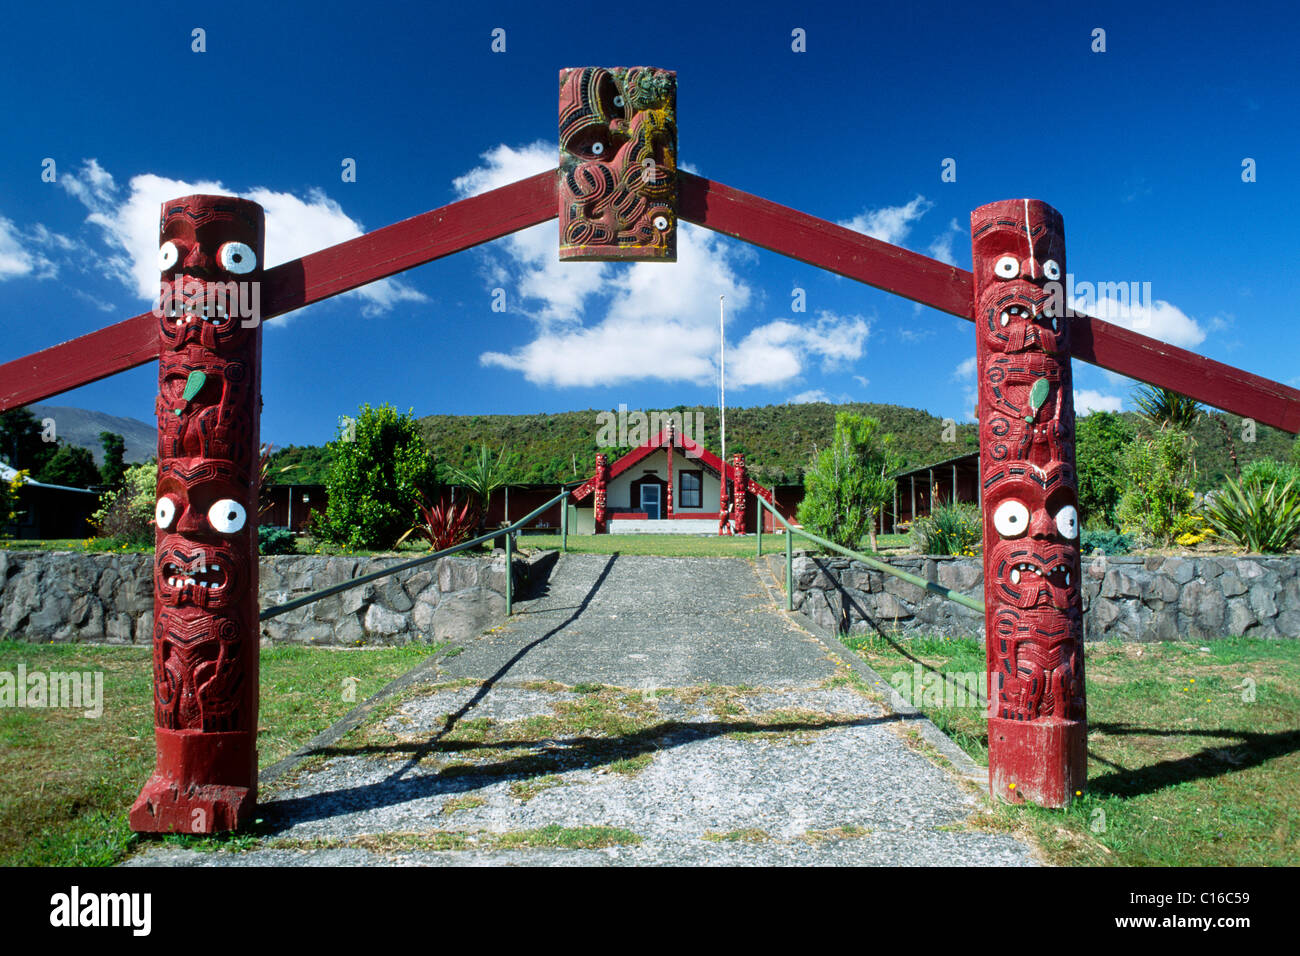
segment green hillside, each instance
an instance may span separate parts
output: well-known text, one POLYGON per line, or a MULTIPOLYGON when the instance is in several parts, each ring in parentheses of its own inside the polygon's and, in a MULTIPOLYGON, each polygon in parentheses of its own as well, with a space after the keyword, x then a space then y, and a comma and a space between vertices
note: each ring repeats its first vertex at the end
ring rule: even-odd
MULTIPOLYGON (((958 424, 946 431, 944 420, 921 410, 893 405, 812 403, 727 409, 727 453, 744 452, 754 478, 766 484, 798 483, 815 450, 825 446, 833 434, 835 412, 841 409, 878 418, 886 431, 894 434, 906 467, 916 467, 961 455, 977 448, 977 431, 974 423, 958 424)), ((481 442, 494 450, 504 447, 518 454, 517 482, 559 483, 589 476, 593 470, 600 411, 588 410, 554 414, 461 416, 433 415, 420 419, 423 434, 440 468, 467 465, 481 442)), ((1197 441, 1198 488, 1204 490, 1217 486, 1232 470, 1228 445, 1231 438, 1240 464, 1262 457, 1288 459, 1294 440, 1291 435, 1259 425, 1253 442, 1245 441, 1240 416, 1216 412, 1202 416, 1192 431, 1197 441)), ((277 468, 295 463, 298 467, 275 476, 277 483, 323 484, 329 458, 327 448, 293 446, 276 452, 272 460, 277 468)), ((703 413, 704 445, 716 453, 719 449, 717 410, 680 407, 663 411, 703 413)), ((613 459, 627 448, 607 448, 613 459)), ((1125 412, 1122 417, 1138 420, 1137 413, 1125 412)))

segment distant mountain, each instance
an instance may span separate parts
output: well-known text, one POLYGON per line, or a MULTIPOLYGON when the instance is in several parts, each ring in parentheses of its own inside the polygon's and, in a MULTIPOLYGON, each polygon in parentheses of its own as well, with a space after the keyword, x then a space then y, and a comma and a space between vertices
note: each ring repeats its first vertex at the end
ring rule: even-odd
POLYGON ((74 407, 39 405, 33 405, 28 408, 38 419, 54 418, 56 437, 68 444, 85 448, 93 453, 96 465, 102 464, 103 451, 99 436, 100 432, 107 431, 122 435, 125 440, 125 459, 127 463, 137 463, 146 461, 157 454, 156 426, 137 419, 120 417, 74 407))

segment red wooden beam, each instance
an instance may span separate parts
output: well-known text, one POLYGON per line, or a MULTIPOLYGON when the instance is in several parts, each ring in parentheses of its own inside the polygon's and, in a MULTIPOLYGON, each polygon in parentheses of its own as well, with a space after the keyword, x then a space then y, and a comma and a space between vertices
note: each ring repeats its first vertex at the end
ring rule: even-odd
MULTIPOLYGON (((973 278, 971 273, 684 171, 679 171, 679 212, 682 219, 910 299, 973 322, 973 278)), ((1071 353, 1076 358, 1153 385, 1169 388, 1210 405, 1292 433, 1300 432, 1300 391, 1089 316, 1074 317, 1071 353)))
MULTIPOLYGON (((556 175, 550 171, 418 216, 268 270, 263 301, 264 320, 555 217, 556 175)), ((837 225, 680 170, 680 218, 972 321, 973 286, 971 273, 837 225)), ((1075 317, 1072 356, 1150 384, 1167 387, 1211 405, 1293 433, 1300 432, 1300 391, 1091 317, 1075 317)), ((147 313, 0 366, 0 411, 31 403, 153 360, 157 354, 152 314, 147 313)))
MULTIPOLYGON (((266 320, 397 273, 557 217, 556 172, 550 171, 425 213, 267 270, 263 279, 262 318, 266 320)), ((158 356, 158 324, 152 313, 148 312, 0 366, 0 411, 25 405, 152 361, 158 356)))

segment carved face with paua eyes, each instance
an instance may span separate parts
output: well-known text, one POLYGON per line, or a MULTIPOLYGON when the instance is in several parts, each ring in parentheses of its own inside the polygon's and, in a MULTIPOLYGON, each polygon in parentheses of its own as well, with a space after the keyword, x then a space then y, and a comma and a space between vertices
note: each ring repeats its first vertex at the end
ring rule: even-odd
POLYGON ((222 349, 241 340, 247 330, 238 316, 241 293, 246 304, 251 298, 246 284, 261 281, 263 269, 255 250, 262 248, 263 219, 258 204, 232 197, 216 196, 192 196, 168 202, 162 208, 158 262, 162 278, 160 329, 164 348, 174 350, 193 342, 209 349, 222 349))
POLYGON ((250 493, 231 464, 218 461, 201 461, 187 469, 184 461, 170 461, 160 466, 155 517, 157 532, 154 575, 155 591, 162 604, 173 607, 188 606, 213 610, 235 606, 245 598, 250 571, 251 526, 245 503, 250 493))
POLYGON ((644 67, 608 69, 589 67, 561 71, 559 115, 561 158, 559 191, 560 259, 575 261, 609 261, 626 260, 675 261, 677 179, 676 174, 676 76, 673 72, 644 67))
POLYGON ((972 222, 973 266, 980 292, 975 305, 977 325, 991 352, 1012 353, 1038 349, 1051 355, 1069 351, 1069 325, 1062 291, 1065 275, 1063 222, 1061 215, 1039 200, 1010 200, 981 207, 981 219, 972 222))
POLYGON ((1068 611, 1078 606, 1080 589, 1077 543, 1079 531, 1073 467, 1056 462, 1042 468, 1023 462, 1010 462, 985 475, 983 503, 986 547, 990 548, 986 567, 992 578, 992 593, 1000 604, 1025 609, 1044 607, 1068 611))

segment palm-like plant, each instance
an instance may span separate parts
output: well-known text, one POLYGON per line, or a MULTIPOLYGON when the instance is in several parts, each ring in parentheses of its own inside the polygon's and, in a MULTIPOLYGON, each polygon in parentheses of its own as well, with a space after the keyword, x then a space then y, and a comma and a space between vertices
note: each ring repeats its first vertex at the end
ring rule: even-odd
POLYGON ((1162 429, 1169 427, 1181 430, 1187 430, 1193 425, 1204 411, 1203 407, 1193 399, 1166 388, 1151 386, 1140 386, 1133 392, 1133 400, 1139 412, 1151 423, 1162 429))
POLYGON ((496 490, 506 485, 510 481, 515 465, 514 456, 507 456, 503 448, 494 459, 486 445, 481 445, 478 457, 466 468, 450 468, 449 475, 452 483, 466 487, 478 500, 479 508, 479 528, 484 526, 491 494, 496 490))
POLYGON ((1239 484, 1231 479, 1227 480, 1225 489, 1217 494, 1205 509, 1205 514, 1216 535, 1252 553, 1282 553, 1289 549, 1300 536, 1300 479, 1266 481, 1259 478, 1248 477, 1239 484))

